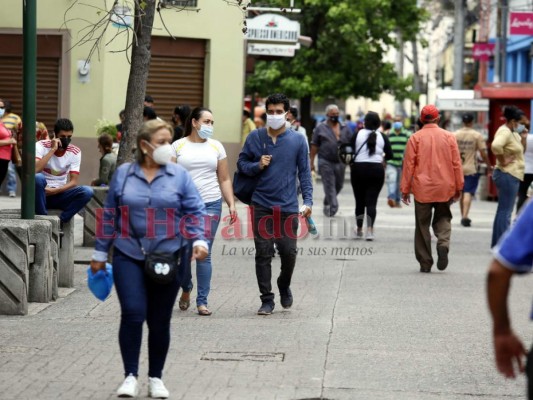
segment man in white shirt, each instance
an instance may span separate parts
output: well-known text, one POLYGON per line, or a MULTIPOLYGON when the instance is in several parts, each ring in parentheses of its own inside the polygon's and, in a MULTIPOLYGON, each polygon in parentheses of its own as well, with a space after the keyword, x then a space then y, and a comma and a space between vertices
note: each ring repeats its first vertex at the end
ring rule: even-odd
POLYGON ((35 211, 37 215, 48 215, 47 209, 59 209, 63 211, 60 216, 61 223, 67 222, 89 202, 93 195, 92 189, 87 186, 78 186, 78 180, 81 161, 81 150, 70 143, 74 130, 72 122, 68 119, 57 119, 54 128, 55 138, 51 140, 44 140, 36 142, 36 172, 35 181, 36 185, 35 200, 35 211))

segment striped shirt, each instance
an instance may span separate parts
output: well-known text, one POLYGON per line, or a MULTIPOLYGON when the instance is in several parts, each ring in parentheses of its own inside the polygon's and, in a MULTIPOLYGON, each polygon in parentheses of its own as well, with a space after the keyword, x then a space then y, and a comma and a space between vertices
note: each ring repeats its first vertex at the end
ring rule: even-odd
POLYGON ((393 158, 386 163, 397 167, 401 167, 402 165, 405 151, 409 137, 409 135, 406 131, 402 129, 400 133, 396 134, 393 129, 390 131, 388 136, 389 140, 392 150, 393 154, 393 158))

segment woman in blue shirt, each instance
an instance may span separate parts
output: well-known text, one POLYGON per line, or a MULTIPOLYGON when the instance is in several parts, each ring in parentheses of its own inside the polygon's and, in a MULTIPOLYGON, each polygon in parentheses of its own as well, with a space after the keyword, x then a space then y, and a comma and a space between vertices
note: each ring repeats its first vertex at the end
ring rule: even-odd
POLYGON ((149 395, 153 398, 168 398, 169 394, 161 379, 164 365, 170 342, 170 319, 180 285, 179 277, 167 285, 158 284, 144 274, 145 256, 140 246, 148 252, 171 253, 181 250, 181 260, 187 262, 191 257, 187 244, 192 238, 192 259, 202 260, 207 256, 208 246, 204 239, 204 226, 205 206, 188 172, 180 166, 172 162, 175 154, 170 144, 172 137, 172 128, 165 122, 154 120, 145 123, 137 136, 137 162, 120 166, 116 171, 111 182, 102 218, 97 218, 97 241, 91 264, 92 273, 105 268, 108 252, 113 244, 113 274, 115 286, 121 307, 121 320, 119 334, 119 341, 126 377, 116 394, 121 397, 135 397, 138 393, 138 370, 143 324, 146 319, 149 331, 148 347, 149 359, 149 395))

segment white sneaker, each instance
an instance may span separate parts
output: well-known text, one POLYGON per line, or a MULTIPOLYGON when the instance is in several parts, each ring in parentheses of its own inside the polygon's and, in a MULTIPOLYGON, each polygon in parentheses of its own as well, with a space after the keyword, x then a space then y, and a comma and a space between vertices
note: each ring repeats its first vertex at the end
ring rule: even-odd
POLYGON ((139 391, 137 378, 131 374, 126 377, 124 381, 117 391, 117 396, 124 398, 132 398, 137 396, 139 391))
POLYGON ((374 236, 373 232, 367 232, 366 237, 365 236, 366 241, 372 241, 374 240, 374 236))
POLYGON ((15 198, 16 196, 16 192, 12 191, 9 192, 9 197, 11 198, 15 198))
POLYGON ((162 380, 158 378, 153 378, 149 377, 149 392, 148 394, 150 398, 163 399, 167 399, 169 396, 169 392, 165 386, 162 380))
POLYGON ((354 228, 354 234, 356 239, 362 239, 363 237, 363 231, 358 229, 359 228, 354 228))

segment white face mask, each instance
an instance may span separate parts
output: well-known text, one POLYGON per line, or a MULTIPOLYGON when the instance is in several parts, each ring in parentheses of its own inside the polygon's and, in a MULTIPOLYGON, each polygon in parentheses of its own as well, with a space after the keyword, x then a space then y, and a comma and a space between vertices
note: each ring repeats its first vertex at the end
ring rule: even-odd
POLYGON ((169 164, 172 160, 172 158, 176 156, 176 154, 171 144, 165 144, 155 148, 153 145, 147 142, 154 150, 151 157, 156 163, 160 165, 164 165, 169 164))
POLYGON ((266 121, 267 126, 268 126, 274 130, 278 130, 279 129, 285 124, 286 120, 286 113, 283 114, 267 115, 267 123, 266 121))

